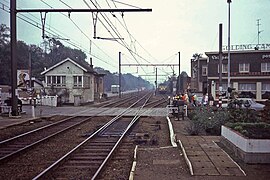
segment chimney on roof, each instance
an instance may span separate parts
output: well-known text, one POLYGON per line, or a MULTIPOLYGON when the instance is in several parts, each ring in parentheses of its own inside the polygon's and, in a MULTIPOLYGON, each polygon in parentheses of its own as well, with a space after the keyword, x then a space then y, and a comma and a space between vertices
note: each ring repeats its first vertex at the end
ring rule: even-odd
POLYGON ((93 70, 92 58, 91 56, 90 59, 90 66, 93 70))

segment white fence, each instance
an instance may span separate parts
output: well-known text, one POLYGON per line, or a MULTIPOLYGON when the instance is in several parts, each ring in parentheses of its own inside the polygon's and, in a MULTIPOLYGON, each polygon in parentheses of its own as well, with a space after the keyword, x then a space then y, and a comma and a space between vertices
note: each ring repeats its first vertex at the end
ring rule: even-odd
MULTIPOLYGON (((35 101, 36 105, 40 105, 49 106, 56 107, 57 105, 57 100, 58 96, 57 95, 55 96, 45 96, 34 98, 32 99, 35 101)), ((19 98, 21 99, 23 104, 31 104, 30 101, 31 103, 31 98, 19 98)))
POLYGON ((56 107, 57 105, 57 97, 59 96, 55 95, 57 96, 45 96, 40 99, 40 103, 37 99, 37 104, 41 105, 50 106, 56 107))
POLYGON ((167 112, 167 116, 168 116, 174 112, 178 114, 179 113, 178 110, 182 111, 183 113, 184 111, 184 116, 188 117, 187 116, 188 114, 187 113, 187 109, 188 111, 187 105, 179 106, 180 107, 176 106, 176 107, 172 105, 168 105, 166 106, 167 112))

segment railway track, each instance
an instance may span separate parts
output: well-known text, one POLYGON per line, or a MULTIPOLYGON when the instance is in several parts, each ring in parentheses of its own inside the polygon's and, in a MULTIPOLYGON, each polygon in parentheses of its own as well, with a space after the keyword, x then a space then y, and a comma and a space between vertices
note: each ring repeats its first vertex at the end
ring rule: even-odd
MULTIPOLYGON (((132 101, 138 97, 128 97, 123 100, 107 103, 100 107, 100 111, 97 112, 94 116, 90 117, 78 116, 74 116, 65 118, 62 120, 33 130, 16 136, 2 141, 0 143, 0 163, 7 161, 9 159, 14 156, 27 150, 40 143, 44 142, 50 138, 51 138, 61 133, 77 126, 90 120, 97 115, 103 112, 104 112, 103 107, 106 107, 114 105, 116 107, 128 102, 132 101)), ((80 112, 77 113, 80 114, 80 112)))
POLYGON ((127 96, 127 95, 123 97, 120 99, 111 99, 113 100, 104 101, 100 103, 93 105, 93 107, 102 107, 100 108, 107 107, 119 107, 126 103, 134 100, 138 98, 137 97, 141 94, 136 93, 132 93, 132 95, 127 96))
POLYGON ((143 104, 138 109, 137 113, 132 117, 123 117, 124 113, 131 107, 128 107, 125 111, 121 113, 103 126, 93 133, 86 139, 81 143, 50 166, 34 178, 33 179, 73 179, 83 179, 88 178, 95 179, 98 177, 105 166, 112 157, 112 156, 119 147, 126 136, 133 126, 141 116, 141 111, 145 105, 150 99, 151 95, 148 95, 148 97, 144 96, 132 105, 133 106, 139 102, 143 100, 143 104))
MULTIPOLYGON (((35 148, 28 147, 23 150, 20 152, 16 153, 5 159, 1 161, 0 160, 0 165, 7 170, 4 170, 9 172, 8 167, 8 166, 12 165, 14 168, 19 167, 15 170, 19 172, 23 171, 23 167, 21 171, 20 169, 21 169, 20 163, 21 159, 24 163, 29 164, 28 166, 26 165, 24 169, 27 170, 29 165, 34 164, 39 164, 37 163, 31 163, 26 160, 31 159, 31 155, 29 156, 28 154, 33 154, 37 159, 41 159, 43 153, 47 154, 50 152, 55 152, 55 150, 50 151, 47 147, 45 151, 40 147, 48 146, 46 145, 51 143, 50 147, 52 144, 52 139, 54 141, 53 142, 58 141, 58 143, 62 143, 61 138, 67 136, 64 134, 68 134, 72 135, 72 134, 68 132, 72 132, 72 131, 78 135, 75 136, 78 136, 77 140, 73 141, 75 143, 70 142, 69 148, 65 147, 63 153, 58 153, 59 151, 58 150, 56 157, 55 155, 51 157, 50 157, 48 161, 44 160, 43 165, 39 166, 35 171, 33 166, 31 169, 33 169, 32 173, 26 174, 28 173, 23 173, 26 177, 30 178, 34 177, 44 169, 45 169, 50 166, 51 162, 53 162, 71 149, 76 146, 94 132, 97 128, 101 127, 104 122, 108 122, 105 117, 102 121, 102 123, 98 123, 95 128, 94 118, 93 121, 93 126, 91 122, 87 121, 86 120, 86 124, 82 125, 78 124, 78 128, 71 128, 64 133, 60 133, 56 136, 51 136, 56 138, 48 138, 47 141, 41 141, 38 143, 32 146, 32 147, 35 146, 35 148), (79 134, 75 132, 79 130, 87 124, 89 124, 92 128, 87 131, 81 131, 82 133, 83 134, 79 134), (40 155, 36 154, 36 156, 34 152, 38 152, 40 155), (35 149, 35 151, 31 151, 33 150, 35 149), (14 165, 17 164, 18 166, 14 165)), ((132 154, 132 147, 134 147, 133 143, 131 141, 130 143, 130 138, 133 139, 134 134, 133 132, 132 137, 126 138, 123 139, 129 139, 123 144, 126 144, 129 149, 123 148, 121 146, 120 150, 124 149, 124 153, 120 153, 120 157, 116 156, 117 157, 112 159, 125 159, 125 162, 129 157, 130 159, 130 154, 132 154), (128 149, 129 153, 126 153, 128 149)), ((131 108, 137 103, 133 103, 133 105, 127 108, 126 109, 126 110, 119 114, 116 118, 123 119, 120 121, 119 119, 119 122, 123 122, 123 126, 127 126, 124 119, 129 116, 131 108)), ((109 135, 105 131, 105 134, 103 134, 104 138, 113 137, 113 135, 109 135)), ((138 100, 138 97, 134 96, 132 101, 130 98, 129 103, 130 103, 134 100, 138 100)), ((5 178, 3 177, 7 177, 7 176, 2 173, 0 173, 0 177, 5 178)), ((134 110, 137 111, 138 107, 136 108, 131 110, 134 112, 134 110)), ((106 106, 108 107, 110 103, 106 103, 105 107, 106 106)), ((18 177, 20 176, 18 176, 14 174, 14 177, 18 177)), ((10 173, 9 177, 13 177, 10 173)), ((119 151, 117 151, 117 156, 119 153, 119 151)), ((126 172, 127 174, 129 168, 128 168, 126 172)), ((117 134, 115 131, 113 134, 117 134)), ((60 148, 63 145, 59 145, 60 148)), ((56 143, 55 145, 53 145, 57 147, 56 143)), ((105 108, 106 111, 108 109, 106 108, 105 108)), ((88 118, 86 117, 81 117, 84 118, 88 118)), ((152 102, 153 106, 155 106, 152 102)), ((116 126, 120 126, 119 124, 116 126)), ((41 162, 40 160, 37 162, 41 162)), ((92 176, 88 176, 86 177, 90 177, 92 176)), ((80 113, 79 111, 78 114, 80 113)), ((1 148, 1 143, 0 146, 1 148)), ((103 111, 104 112, 104 108, 103 111)))

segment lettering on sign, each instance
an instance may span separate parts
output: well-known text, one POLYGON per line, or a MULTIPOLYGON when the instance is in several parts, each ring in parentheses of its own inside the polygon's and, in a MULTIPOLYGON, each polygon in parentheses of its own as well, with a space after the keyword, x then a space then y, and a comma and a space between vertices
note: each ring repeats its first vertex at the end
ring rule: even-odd
MULTIPOLYGON (((219 60, 219 56, 215 55, 211 56, 213 60, 219 60)), ((228 56, 222 56, 222 59, 228 59, 228 56)))
MULTIPOLYGON (((243 44, 241 45, 232 45, 230 46, 230 50, 236 51, 239 50, 263 50, 270 49, 270 44, 243 44)), ((228 46, 223 46, 223 50, 228 50, 228 46)))
POLYGON ((263 56, 262 54, 262 59, 270 59, 270 54, 264 54, 263 56))

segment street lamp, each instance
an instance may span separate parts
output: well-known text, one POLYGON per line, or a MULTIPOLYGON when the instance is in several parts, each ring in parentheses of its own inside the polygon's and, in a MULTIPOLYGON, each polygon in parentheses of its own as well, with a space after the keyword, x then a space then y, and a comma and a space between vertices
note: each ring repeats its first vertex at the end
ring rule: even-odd
MULTIPOLYGON (((230 59, 231 61, 230 56, 230 3, 232 2, 231 0, 227 0, 228 6, 228 89, 230 86, 230 59)), ((228 98, 230 94, 228 91, 228 98)))

